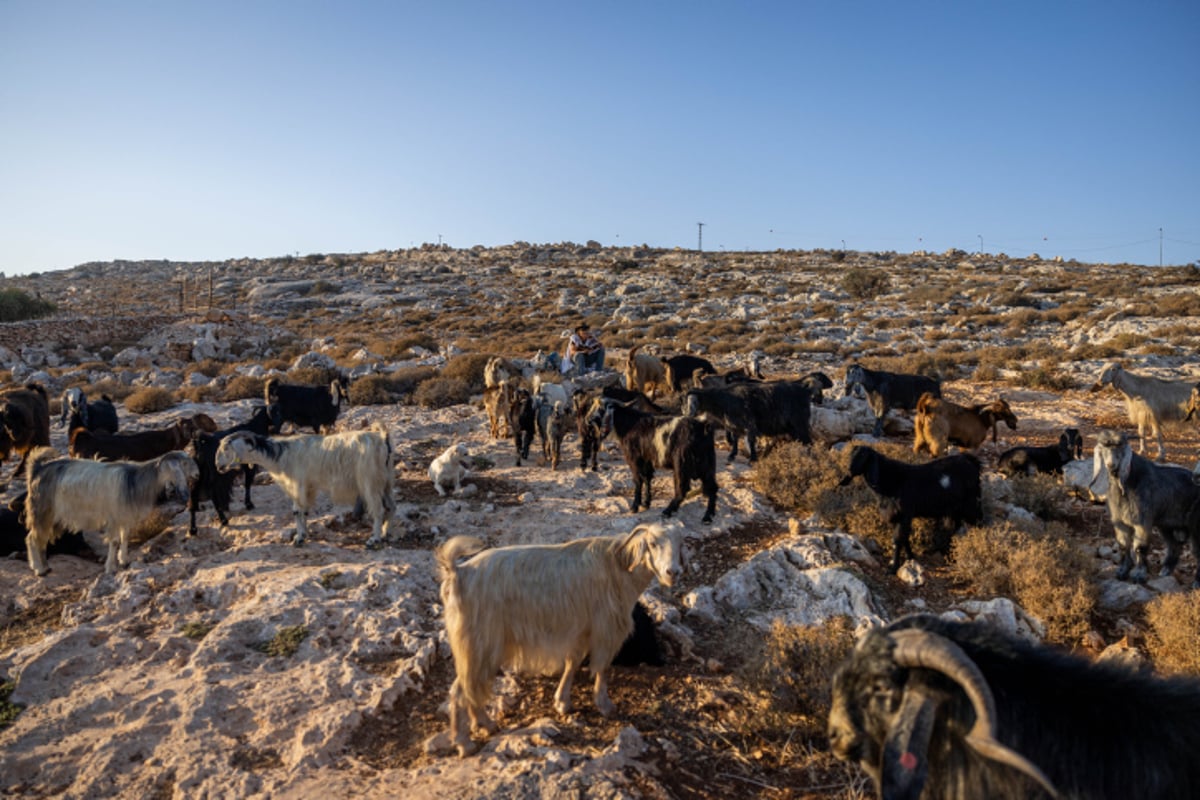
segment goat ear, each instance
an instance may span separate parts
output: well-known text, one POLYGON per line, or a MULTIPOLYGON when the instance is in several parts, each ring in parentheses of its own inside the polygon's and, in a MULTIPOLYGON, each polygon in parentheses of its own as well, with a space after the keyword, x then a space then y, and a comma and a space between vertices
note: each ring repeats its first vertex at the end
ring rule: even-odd
POLYGON ((627 560, 626 569, 631 572, 639 566, 645 558, 647 549, 645 533, 648 529, 647 525, 643 524, 635 527, 622 543, 622 549, 627 560))
POLYGON ((928 746, 932 732, 938 704, 927 692, 924 687, 909 685, 902 695, 899 708, 883 745, 880 784, 881 797, 899 800, 918 800, 928 776, 928 746))
POLYGON ((1131 470, 1133 453, 1132 447, 1127 444, 1123 449, 1121 459, 1118 466, 1118 476, 1122 484, 1126 484, 1131 470))

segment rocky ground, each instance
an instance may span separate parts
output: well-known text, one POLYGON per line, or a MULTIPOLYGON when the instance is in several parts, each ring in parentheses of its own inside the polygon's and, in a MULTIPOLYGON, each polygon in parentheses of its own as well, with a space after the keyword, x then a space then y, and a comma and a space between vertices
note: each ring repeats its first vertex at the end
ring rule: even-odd
MULTIPOLYGON (((0 792, 27 797, 726 797, 868 797, 861 775, 828 756, 817 720, 772 727, 747 685, 745 660, 775 621, 816 627, 847 616, 860 628, 918 609, 985 617, 1035 636, 1039 624, 1006 598, 970 597, 948 579, 940 555, 923 563, 923 586, 889 577, 869 545, 808 517, 799 519, 777 510, 751 487, 751 467, 721 462, 718 519, 703 527, 696 497, 681 508, 689 572, 676 593, 655 586, 645 595, 669 655, 667 666, 616 670, 611 689, 618 713, 605 720, 591 707, 587 681, 578 681, 570 718, 552 713, 552 678, 501 679, 502 734, 466 761, 427 750, 426 743, 447 724, 442 709, 452 669, 442 627, 432 549, 451 534, 474 533, 494 545, 564 541, 586 534, 619 533, 658 515, 670 478, 657 478, 655 511, 627 514, 632 482, 618 454, 606 448, 599 472, 580 472, 573 438, 563 467, 513 466, 512 443, 490 440, 482 406, 475 402, 431 410, 407 404, 350 407, 338 423, 345 430, 383 421, 397 447, 397 512, 392 540, 380 552, 363 548, 368 532, 339 507, 321 504, 302 549, 280 541, 292 522, 288 503, 269 481, 255 488, 255 507, 222 529, 207 510, 198 536, 188 539, 186 513, 167 519, 126 570, 106 577, 99 558, 51 557, 52 574, 36 579, 22 558, 0 559, 0 678, 16 682, 9 701, 24 708, 0 734, 0 792), (478 466, 462 496, 440 498, 424 473, 432 457, 459 440, 468 444, 478 466)), ((443 362, 460 351, 524 355, 561 346, 559 333, 582 314, 598 324, 615 360, 629 344, 652 340, 664 353, 690 349, 731 365, 758 349, 770 374, 840 370, 850 359, 935 358, 948 373, 947 395, 962 401, 1005 394, 1021 423, 981 452, 987 465, 1007 445, 1051 442, 1063 426, 1129 428, 1116 393, 1085 391, 1117 350, 1133 369, 1197 380, 1195 285, 1190 273, 949 254, 704 254, 567 245, 493 248, 419 250, 203 265, 100 263, 6 282, 59 303, 62 335, 8 345, 0 354, 14 381, 41 380, 56 389, 81 380, 197 388, 325 354, 357 376, 443 362), (173 315, 175 321, 133 341, 70 341, 71 320, 96 309, 173 315), (887 277, 888 286, 871 297, 857 297, 842 284, 849 270, 887 277), (1067 386, 1044 386, 1026 377, 1051 369, 1067 386), (195 368, 204 361, 231 365, 215 378, 195 368), (1155 307, 1183 310, 1155 317, 1155 307)), ((1112 581, 1111 530, 1100 507, 1074 500, 1072 535, 1093 557, 1107 593, 1087 648, 1137 642, 1142 604, 1159 592, 1181 590, 1172 578, 1133 588, 1112 581)), ((248 417, 251 401, 183 403, 158 414, 121 414, 126 428, 150 427, 202 410, 222 425, 248 417)), ((1200 440, 1193 427, 1169 430, 1169 459, 1192 466, 1200 440)))

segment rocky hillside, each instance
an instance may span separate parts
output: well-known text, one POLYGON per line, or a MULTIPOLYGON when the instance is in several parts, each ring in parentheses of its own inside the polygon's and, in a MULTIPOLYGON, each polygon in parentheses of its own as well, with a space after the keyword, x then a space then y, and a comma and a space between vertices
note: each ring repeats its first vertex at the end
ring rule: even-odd
MULTIPOLYGON (((794 675, 819 688, 854 630, 921 609, 986 620, 1096 656, 1147 659, 1147 602, 1184 592, 1178 581, 1196 570, 1192 553, 1173 577, 1140 587, 1116 581, 1111 531, 1102 508, 1062 492, 1045 508, 1025 508, 1017 488, 988 471, 989 525, 1045 527, 1077 553, 1097 594, 1082 634, 1066 638, 1011 596, 979 591, 941 553, 919 557, 899 578, 887 574, 881 545, 813 511, 778 505, 762 492, 762 470, 720 453, 717 522, 702 526, 700 499, 688 499, 679 516, 689 567, 676 593, 654 585, 645 597, 662 639, 667 665, 614 670, 610 690, 618 712, 606 720, 591 706, 589 681, 578 680, 570 717, 553 714, 554 678, 504 677, 498 684, 501 730, 478 755, 462 761, 438 748, 451 667, 431 550, 450 535, 476 534, 494 545, 563 541, 655 520, 670 490, 669 475, 657 476, 653 511, 628 514, 632 483, 619 454, 606 448, 599 472, 580 472, 573 437, 563 466, 513 465, 512 443, 492 439, 477 397, 438 408, 405 403, 351 406, 338 422, 342 430, 383 422, 396 445, 398 510, 392 540, 379 552, 364 549, 368 531, 322 497, 304 548, 281 542, 292 523, 290 504, 267 479, 255 486, 253 511, 235 502, 232 524, 224 529, 206 508, 198 537, 186 537, 187 513, 164 518, 127 569, 108 577, 98 557, 54 556, 48 577, 35 578, 20 553, 0 563, 0 717, 0 792, 21 797, 717 797, 865 797, 871 795, 858 771, 834 761, 824 740, 820 688, 799 692, 794 675), (432 457, 459 440, 468 444, 476 467, 462 496, 439 498, 424 473, 432 457), (796 656, 781 666, 774 646, 796 656)), ((119 408, 126 430, 157 426, 202 411, 224 425, 247 418, 253 401, 220 399, 237 380, 336 364, 357 378, 441 367, 460 354, 495 353, 523 357, 562 348, 561 333, 584 317, 598 329, 615 364, 632 344, 705 354, 725 368, 757 352, 768 375, 824 370, 835 379, 836 406, 870 440, 862 400, 845 397, 840 378, 848 362, 939 374, 953 400, 1008 398, 1021 423, 980 452, 986 466, 1008 445, 1051 442, 1067 424, 1082 428, 1090 443, 1100 427, 1130 429, 1115 391, 1088 392, 1106 362, 1120 358, 1131 371, 1200 381, 1200 276, 1194 268, 1159 269, 947 254, 709 253, 520 243, 501 248, 444 248, 200 264, 153 262, 98 264, 4 281, 56 303, 56 317, 0 327, 0 362, 13 381, 41 380, 56 394, 68 386, 162 387, 175 393, 173 407, 141 415, 119 408)), ((1200 440, 1193 426, 1168 431, 1168 458, 1192 467, 1200 440)), ((834 470, 846 444, 818 446, 834 470)), ((910 440, 897 432, 881 445, 907 450, 910 440)), ((65 451, 65 432, 55 426, 52 444, 65 451)), ((25 488, 16 475, 4 499, 25 488)))

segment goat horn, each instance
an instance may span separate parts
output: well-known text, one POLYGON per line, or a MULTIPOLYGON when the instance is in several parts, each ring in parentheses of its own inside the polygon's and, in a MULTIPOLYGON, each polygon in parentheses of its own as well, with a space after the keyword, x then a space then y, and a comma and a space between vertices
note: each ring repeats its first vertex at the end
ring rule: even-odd
POLYGON ((895 645, 893 657, 897 665, 906 668, 926 668, 942 673, 959 685, 970 700, 976 716, 975 724, 965 738, 968 745, 982 756, 1021 771, 1038 782, 1051 796, 1057 798, 1059 794, 1050 781, 1039 768, 1015 751, 1000 743, 995 737, 996 710, 994 697, 980 669, 956 643, 944 637, 924 630, 906 629, 889 634, 895 645))

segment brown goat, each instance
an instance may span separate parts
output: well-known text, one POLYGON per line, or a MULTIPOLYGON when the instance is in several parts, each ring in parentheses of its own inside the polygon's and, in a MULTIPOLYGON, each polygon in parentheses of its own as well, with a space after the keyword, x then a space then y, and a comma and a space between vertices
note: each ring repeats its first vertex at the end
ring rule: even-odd
POLYGON ((1002 397, 993 402, 966 407, 934 396, 926 391, 919 399, 914 424, 914 454, 926 450, 935 458, 946 453, 951 443, 970 449, 978 448, 986 439, 990 428, 994 444, 997 438, 996 425, 1002 421, 1011 429, 1017 429, 1017 419, 1006 401, 1002 397))
POLYGON ((489 432, 492 439, 509 437, 508 422, 508 410, 511 405, 514 392, 514 384, 509 380, 505 380, 494 386, 488 386, 484 391, 484 403, 489 422, 489 432))
POLYGON ((626 389, 643 393, 653 399, 661 387, 667 386, 667 378, 664 365, 659 359, 649 355, 636 353, 641 344, 631 348, 627 357, 625 373, 626 389))
POLYGON ((40 384, 31 383, 22 388, 11 389, 0 393, 0 464, 14 451, 22 455, 13 476, 23 475, 30 450, 40 446, 50 446, 50 426, 49 403, 46 391, 40 384))
POLYGON ((103 461, 149 461, 174 450, 183 450, 191 441, 196 432, 214 433, 217 429, 215 422, 206 414, 200 413, 191 417, 179 420, 167 428, 133 433, 107 434, 89 431, 81 426, 70 431, 69 453, 73 458, 91 459, 103 461))

